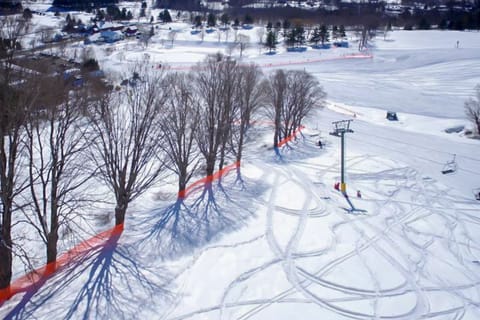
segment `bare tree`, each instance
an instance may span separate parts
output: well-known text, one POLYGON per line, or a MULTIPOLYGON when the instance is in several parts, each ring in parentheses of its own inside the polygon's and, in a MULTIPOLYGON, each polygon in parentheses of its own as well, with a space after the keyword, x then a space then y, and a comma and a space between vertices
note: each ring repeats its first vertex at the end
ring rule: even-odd
POLYGON ((302 122, 314 109, 323 107, 324 101, 326 94, 316 78, 305 71, 300 71, 289 71, 289 94, 291 98, 287 106, 288 106, 290 110, 285 112, 284 120, 285 126, 285 136, 291 135, 294 131, 300 127, 302 122), (288 122, 291 126, 286 126, 288 122), (290 117, 290 121, 286 121, 290 117))
POLYGON ((236 155, 236 160, 241 161, 243 150, 243 146, 245 142, 245 137, 248 130, 251 125, 251 120, 255 112, 262 106, 265 101, 266 84, 264 81, 263 73, 258 66, 254 64, 242 66, 239 67, 239 79, 235 113, 235 119, 238 119, 239 123, 232 135, 234 145, 233 149, 236 155))
POLYGON ((258 41, 258 44, 263 44, 263 38, 265 34, 265 29, 263 27, 259 27, 258 29, 257 27, 256 33, 258 41))
POLYGON ((302 120, 313 110, 317 107, 321 107, 326 95, 316 79, 311 75, 305 71, 294 70, 290 71, 277 70, 270 78, 269 83, 269 97, 271 109, 270 115, 274 122, 275 127, 274 138, 274 147, 278 147, 280 140, 290 135, 301 126, 302 120))
POLYGON ((130 81, 130 86, 121 92, 108 95, 100 102, 96 104, 94 109, 91 113, 91 121, 96 137, 92 150, 92 157, 99 169, 99 176, 114 193, 116 203, 115 212, 115 221, 116 225, 123 223, 129 203, 142 194, 157 181, 163 168, 163 162, 159 158, 161 151, 161 141, 164 135, 159 122, 163 111, 167 93, 163 69, 156 70, 154 74, 146 64, 141 66, 137 66, 130 81))
POLYGON ((287 84, 287 77, 285 71, 281 69, 279 69, 272 74, 269 79, 269 88, 268 92, 269 98, 269 103, 272 108, 270 115, 273 119, 274 125, 274 148, 278 148, 278 145, 282 138, 282 129, 281 116, 282 112, 285 108, 287 84))
POLYGON ((198 158, 194 156, 195 148, 195 137, 199 123, 199 102, 191 85, 192 81, 191 77, 182 73, 176 73, 169 76, 169 96, 166 103, 165 112, 161 123, 164 137, 162 145, 166 154, 170 161, 167 161, 166 167, 178 175, 178 184, 179 192, 185 191, 186 186, 198 164, 198 158))
POLYGON ((0 138, 0 184, 1 223, 0 244, 0 288, 6 288, 10 283, 12 274, 13 248, 12 233, 13 217, 15 206, 15 200, 24 185, 18 178, 21 149, 21 142, 26 115, 39 94, 38 90, 22 90, 23 69, 19 68, 14 68, 13 59, 18 49, 17 44, 24 33, 25 27, 24 21, 14 16, 8 16, 0 18, 0 37, 2 41, 0 48, 0 138))
POLYGON ((87 95, 82 91, 70 91, 68 87, 63 87, 63 79, 50 78, 43 82, 49 87, 42 86, 42 108, 32 114, 26 123, 26 132, 25 143, 28 156, 29 196, 25 202, 29 204, 26 208, 26 217, 31 225, 35 227, 46 246, 46 263, 55 262, 57 255, 57 246, 60 230, 71 230, 75 215, 79 215, 78 210, 85 202, 86 191, 82 188, 91 176, 87 169, 86 156, 90 139, 87 125, 83 117, 87 95))
POLYGON ((40 34, 40 41, 44 43, 51 42, 55 31, 53 27, 42 27, 39 32, 40 34))
POLYGON ((238 89, 240 76, 239 67, 236 61, 224 56, 220 64, 221 94, 219 98, 220 106, 219 104, 221 117, 219 120, 218 127, 220 135, 220 151, 218 168, 221 170, 224 166, 226 156, 228 152, 227 149, 228 143, 232 134, 232 124, 238 119, 235 119, 235 102, 238 101, 238 89))
POLYGON ((469 120, 471 120, 474 125, 476 133, 480 135, 480 85, 475 86, 475 97, 473 98, 469 98, 465 103, 465 108, 466 114, 469 120))
POLYGON ((171 45, 172 47, 176 38, 177 38, 178 32, 179 31, 175 30, 171 29, 173 30, 169 31, 168 36, 169 41, 170 39, 171 45))
POLYGON ((236 62, 220 54, 208 56, 199 66, 194 76, 194 81, 201 103, 201 118, 199 132, 196 139, 200 151, 205 159, 207 176, 212 175, 216 164, 217 158, 220 157, 219 166, 222 169, 226 150, 225 148, 229 139, 230 129, 232 120, 233 106, 235 95, 236 62))
POLYGON ((247 47, 248 46, 250 41, 250 37, 246 35, 242 34, 239 34, 238 37, 238 43, 240 50, 240 59, 242 58, 243 52, 247 47))

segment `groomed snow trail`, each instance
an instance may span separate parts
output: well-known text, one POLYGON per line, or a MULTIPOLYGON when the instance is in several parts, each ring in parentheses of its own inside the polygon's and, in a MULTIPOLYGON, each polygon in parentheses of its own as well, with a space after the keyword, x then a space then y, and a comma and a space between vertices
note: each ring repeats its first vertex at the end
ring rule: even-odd
MULTIPOLYGON (((473 201, 465 201, 448 195, 448 189, 433 179, 425 177, 413 168, 373 155, 352 156, 348 158, 350 186, 363 190, 364 197, 351 199, 357 208, 366 209, 365 213, 352 214, 346 211, 347 204, 341 195, 330 186, 338 177, 338 161, 328 162, 338 153, 336 148, 319 152, 315 147, 315 139, 307 136, 292 144, 292 149, 286 149, 282 160, 248 159, 249 166, 260 172, 261 180, 271 183, 271 190, 255 201, 263 218, 251 223, 264 223, 264 234, 257 239, 257 247, 265 258, 257 263, 251 260, 250 267, 239 269, 224 288, 216 304, 176 314, 168 319, 291 319, 296 310, 302 310, 302 319, 474 319, 480 317, 480 264, 480 247, 479 243, 480 219, 475 215, 478 205, 473 201)), ((242 251, 242 246, 232 249, 242 251)), ((220 269, 228 266, 215 265, 220 269)))

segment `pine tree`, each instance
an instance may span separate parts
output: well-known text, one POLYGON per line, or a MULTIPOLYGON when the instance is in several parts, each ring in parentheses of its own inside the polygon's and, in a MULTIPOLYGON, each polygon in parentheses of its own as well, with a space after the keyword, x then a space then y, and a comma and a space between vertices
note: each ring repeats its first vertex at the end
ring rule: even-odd
POLYGON ((275 33, 273 31, 269 31, 267 34, 266 42, 266 46, 269 50, 270 53, 271 51, 276 49, 276 41, 277 41, 275 33))
POLYGON ((285 42, 288 47, 293 47, 295 45, 296 41, 296 34, 295 29, 290 29, 287 33, 285 37, 285 42))
POLYGON ((339 36, 339 31, 337 26, 335 26, 337 25, 333 26, 332 31, 332 36, 335 41, 339 36))
POLYGON ((320 31, 320 39, 323 45, 324 43, 329 41, 329 33, 327 27, 324 25, 322 25, 320 31))
POLYGON ((339 30, 339 37, 343 38, 341 39, 346 38, 346 33, 344 25, 340 25, 339 30))
POLYGON ((168 10, 169 9, 165 9, 159 13, 158 19, 162 22, 164 23, 168 23, 172 22, 172 19, 170 14, 168 10))
POLYGON ((229 14, 225 13, 221 15, 220 20, 224 27, 225 27, 229 24, 230 20, 229 14))
POLYGON ((295 44, 298 46, 303 46, 305 43, 305 30, 303 26, 300 25, 295 27, 295 44))
POLYGON ((210 27, 215 27, 216 23, 216 18, 215 14, 211 13, 210 12, 207 18, 207 26, 210 27))
POLYGON ((310 42, 311 42, 316 45, 320 42, 321 38, 320 29, 317 27, 315 27, 312 34, 310 38, 310 42))

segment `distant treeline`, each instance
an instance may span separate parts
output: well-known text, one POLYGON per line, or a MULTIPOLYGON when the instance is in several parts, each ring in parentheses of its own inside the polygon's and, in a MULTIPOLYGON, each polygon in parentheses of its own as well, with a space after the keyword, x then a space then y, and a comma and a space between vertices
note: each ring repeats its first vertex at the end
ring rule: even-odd
MULTIPOLYGON (((459 8, 457 2, 448 2, 446 6, 447 10, 431 9, 405 9, 401 14, 394 16, 386 14, 384 2, 357 3, 337 2, 338 10, 332 11, 322 9, 308 10, 292 7, 252 8, 245 8, 246 4, 256 2, 252 0, 230 0, 229 9, 225 11, 234 21, 235 17, 240 20, 247 15, 252 17, 255 23, 263 23, 287 20, 291 21, 293 25, 314 25, 318 24, 351 26, 365 25, 372 29, 388 26, 393 26, 408 29, 428 29, 433 28, 458 30, 471 29, 476 30, 480 29, 480 1, 470 4, 468 10, 459 8)), ((159 8, 163 8, 190 11, 219 13, 201 6, 199 0, 157 0, 155 5, 159 8)))
POLYGON ((52 5, 55 7, 63 8, 67 8, 71 9, 71 8, 83 10, 94 7, 107 6, 115 4, 119 3, 118 2, 118 0, 54 0, 52 5))
POLYGON ((20 2, 2 1, 0 0, 0 15, 9 14, 20 13, 23 8, 20 2))

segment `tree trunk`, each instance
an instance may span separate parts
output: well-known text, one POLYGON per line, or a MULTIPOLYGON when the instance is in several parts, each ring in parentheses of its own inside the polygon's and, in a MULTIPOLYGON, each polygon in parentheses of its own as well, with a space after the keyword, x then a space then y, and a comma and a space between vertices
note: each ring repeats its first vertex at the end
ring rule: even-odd
POLYGON ((225 147, 226 149, 225 142, 222 146, 219 162, 219 170, 222 170, 224 166, 225 158, 225 147))
POLYGON ((125 219, 126 209, 127 209, 126 206, 120 206, 116 205, 118 206, 115 209, 115 225, 123 224, 125 219))
POLYGON ((12 213, 12 203, 8 201, 8 196, 7 199, 7 204, 4 196, 2 200, 3 204, 3 209, 1 226, 0 243, 0 289, 8 287, 10 284, 12 276, 12 261, 13 257, 12 252, 12 248, 13 242, 11 237, 12 213))
POLYGON ((187 185, 187 174, 186 170, 180 169, 182 170, 179 170, 178 182, 179 192, 181 192, 185 190, 187 185))
POLYGON ((244 137, 244 133, 243 131, 240 135, 239 140, 237 153, 236 157, 236 161, 239 162, 241 161, 243 149, 244 137))
POLYGON ((209 176, 213 175, 213 173, 215 169, 215 156, 209 156, 206 162, 206 175, 209 176))
POLYGON ((6 288, 10 285, 12 274, 12 253, 11 249, 12 245, 12 241, 10 235, 10 231, 5 231, 5 225, 3 225, 4 229, 1 236, 0 243, 0 289, 6 288))
POLYGON ((57 255, 57 250, 58 236, 57 229, 55 229, 50 232, 47 237, 47 264, 56 261, 57 255))

